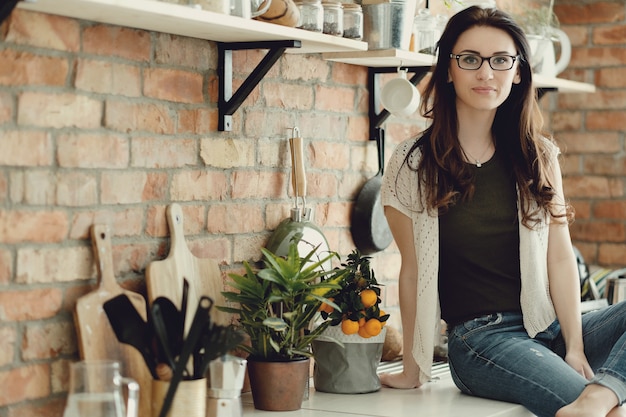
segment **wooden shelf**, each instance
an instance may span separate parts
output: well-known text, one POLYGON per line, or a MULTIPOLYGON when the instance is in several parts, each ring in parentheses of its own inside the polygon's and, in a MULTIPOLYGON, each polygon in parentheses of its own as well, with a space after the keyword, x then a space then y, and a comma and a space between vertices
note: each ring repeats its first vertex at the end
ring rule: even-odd
POLYGON ((154 0, 30 0, 19 2, 18 7, 22 9, 103 23, 197 38, 220 42, 241 42, 287 40, 301 40, 301 48, 289 48, 286 53, 315 53, 363 51, 367 50, 367 43, 339 37, 233 16, 193 8, 154 0))
MULTIPOLYGON (((435 61, 435 56, 396 49, 386 49, 384 50, 340 52, 333 52, 321 54, 324 59, 331 61, 375 68, 388 67, 430 67, 435 61)), ((555 89, 562 93, 591 93, 595 92, 595 86, 591 84, 574 81, 553 77, 547 77, 537 74, 533 75, 534 83, 536 88, 555 89)))

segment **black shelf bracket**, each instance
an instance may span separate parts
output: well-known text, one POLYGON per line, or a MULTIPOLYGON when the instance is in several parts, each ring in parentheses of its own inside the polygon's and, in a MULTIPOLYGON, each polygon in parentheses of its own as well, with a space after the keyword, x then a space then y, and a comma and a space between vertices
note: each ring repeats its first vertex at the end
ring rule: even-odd
POLYGON ((537 95, 537 99, 538 101, 548 92, 554 91, 558 91, 558 89, 553 87, 540 87, 536 88, 537 95))
POLYGON ((415 67, 368 67, 368 74, 369 108, 368 112, 369 120, 369 140, 377 140, 380 136, 382 128, 381 126, 391 114, 385 108, 381 109, 380 94, 381 89, 380 74, 387 73, 393 73, 397 72, 401 69, 413 74, 408 80, 415 86, 424 78, 431 68, 430 66, 419 66, 415 67))
POLYGON ((301 40, 282 40, 280 41, 238 42, 218 42, 218 69, 219 86, 218 109, 219 113, 218 128, 219 131, 232 131, 232 116, 267 73, 283 54, 287 48, 301 48, 301 40), (268 49, 267 53, 240 86, 234 93, 232 83, 233 77, 232 52, 238 50, 244 50, 247 49, 268 49))

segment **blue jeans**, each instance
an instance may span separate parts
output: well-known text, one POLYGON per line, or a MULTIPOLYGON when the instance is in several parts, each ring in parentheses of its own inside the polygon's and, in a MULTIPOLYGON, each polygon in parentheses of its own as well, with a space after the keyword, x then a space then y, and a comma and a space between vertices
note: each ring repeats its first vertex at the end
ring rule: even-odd
POLYGON ((621 405, 626 399, 626 301, 601 310, 584 314, 582 318, 585 353, 595 375, 590 382, 571 368, 563 359, 565 355, 565 344, 557 320, 534 338, 530 338, 523 326, 521 313, 492 314, 462 323, 449 330, 448 353, 452 378, 459 389, 466 394, 521 404, 539 417, 554 417, 557 410, 575 400, 588 383, 596 383, 607 387, 615 392, 621 405))

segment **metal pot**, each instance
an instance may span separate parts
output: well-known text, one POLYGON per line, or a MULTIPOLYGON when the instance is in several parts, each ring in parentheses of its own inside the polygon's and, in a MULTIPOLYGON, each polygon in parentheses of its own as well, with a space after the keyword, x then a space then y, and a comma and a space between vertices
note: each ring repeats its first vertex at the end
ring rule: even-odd
POLYGON ((409 48, 413 22, 413 18, 415 14, 416 0, 365 0, 362 4, 364 19, 364 33, 363 40, 367 42, 369 50, 374 50, 394 48, 408 50, 409 48))
MULTIPOLYGON (((299 134, 299 130, 296 126, 293 130, 293 137, 289 139, 292 162, 292 183, 295 200, 295 205, 291 210, 291 217, 283 220, 269 238, 266 247, 269 251, 279 256, 286 256, 292 241, 297 241, 299 253, 302 257, 315 249, 315 255, 311 261, 315 262, 327 257, 330 253, 328 241, 318 226, 313 223, 311 209, 306 204, 307 184, 304 163, 303 139, 299 134)), ((323 266, 324 271, 329 271, 333 268, 329 258, 323 266)))

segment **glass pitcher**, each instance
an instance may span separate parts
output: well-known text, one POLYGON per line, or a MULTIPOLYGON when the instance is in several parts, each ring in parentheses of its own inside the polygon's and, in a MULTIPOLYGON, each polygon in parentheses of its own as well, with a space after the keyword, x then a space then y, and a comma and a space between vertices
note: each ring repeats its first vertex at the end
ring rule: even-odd
POLYGON ((115 361, 82 361, 71 364, 69 394, 63 417, 138 417, 138 404, 139 386, 137 382, 132 379, 122 377, 120 373, 120 363, 115 361), (127 408, 124 403, 123 386, 127 388, 128 395, 127 408))

